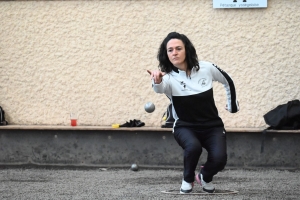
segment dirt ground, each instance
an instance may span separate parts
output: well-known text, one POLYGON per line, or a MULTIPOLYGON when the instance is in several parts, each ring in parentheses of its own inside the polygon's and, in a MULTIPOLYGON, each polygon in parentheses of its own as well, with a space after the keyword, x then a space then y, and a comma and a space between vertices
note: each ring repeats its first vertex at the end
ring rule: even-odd
MULTIPOLYGON (((249 199, 255 199, 259 200, 268 199, 300 199, 300 170, 253 169, 252 170, 240 169, 227 169, 217 174, 214 178, 214 182, 216 189, 223 190, 237 190, 238 194, 222 195, 175 195, 160 193, 164 190, 175 190, 179 191, 181 185, 182 173, 181 169, 146 169, 141 168, 136 172, 122 168, 105 168, 83 169, 65 169, 19 168, 2 168, 0 171, 0 200, 55 199, 63 200, 67 199, 78 200, 87 199, 153 199, 184 199, 188 200, 193 199, 228 199, 232 200, 249 199)), ((194 188, 194 192, 201 191, 197 184, 194 188)))

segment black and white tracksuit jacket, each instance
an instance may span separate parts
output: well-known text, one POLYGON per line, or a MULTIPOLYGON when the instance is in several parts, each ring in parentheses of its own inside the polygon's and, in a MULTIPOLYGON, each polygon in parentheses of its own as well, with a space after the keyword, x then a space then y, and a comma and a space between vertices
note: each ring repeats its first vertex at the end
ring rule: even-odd
POLYGON ((200 68, 197 72, 195 68, 192 68, 190 76, 187 76, 185 71, 178 70, 177 72, 173 70, 173 71, 163 76, 161 84, 156 84, 152 81, 154 91, 157 93, 164 93, 170 98, 173 106, 172 110, 174 119, 175 119, 174 127, 189 127, 202 128, 204 129, 213 127, 224 126, 222 119, 218 116, 218 111, 215 104, 213 94, 213 81, 217 81, 223 84, 225 88, 227 97, 227 107, 229 112, 234 113, 238 111, 239 109, 234 83, 230 76, 225 72, 212 63, 204 61, 199 61, 200 68))

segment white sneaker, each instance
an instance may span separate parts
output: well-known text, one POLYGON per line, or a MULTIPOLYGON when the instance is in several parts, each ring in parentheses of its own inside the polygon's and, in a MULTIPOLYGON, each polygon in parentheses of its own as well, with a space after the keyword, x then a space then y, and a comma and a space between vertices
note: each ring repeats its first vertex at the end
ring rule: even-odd
POLYGON ((206 183, 203 179, 203 178, 202 174, 197 174, 195 178, 198 183, 202 186, 203 190, 204 191, 210 193, 214 193, 215 189, 214 185, 211 183, 206 183))
POLYGON ((193 185, 193 183, 189 183, 183 180, 182 181, 182 185, 181 186, 180 193, 183 194, 190 193, 192 191, 194 183, 193 185))

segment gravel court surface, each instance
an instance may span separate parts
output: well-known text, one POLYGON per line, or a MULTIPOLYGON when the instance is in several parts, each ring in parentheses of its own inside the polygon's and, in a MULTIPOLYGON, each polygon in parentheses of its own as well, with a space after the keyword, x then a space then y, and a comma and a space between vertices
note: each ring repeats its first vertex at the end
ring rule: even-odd
MULTIPOLYGON (((181 169, 146 169, 141 168, 136 172, 122 168, 104 168, 82 169, 59 169, 25 168, 5 168, 0 170, 0 200, 47 199, 57 199, 61 200, 78 199, 150 199, 219 199, 238 199, 236 200, 245 199, 300 199, 300 170, 253 169, 252 170, 240 169, 227 169, 217 174, 214 178, 214 183, 217 189, 224 190, 238 190, 239 194, 221 195, 180 195, 164 194, 160 191, 167 190, 179 190, 181 185, 182 173, 181 169)), ((194 191, 201 191, 200 187, 195 184, 194 191)))

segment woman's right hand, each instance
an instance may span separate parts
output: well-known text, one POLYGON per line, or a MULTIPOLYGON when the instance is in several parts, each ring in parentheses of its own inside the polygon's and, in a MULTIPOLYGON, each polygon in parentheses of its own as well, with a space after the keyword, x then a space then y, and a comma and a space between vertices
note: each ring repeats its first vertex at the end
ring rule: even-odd
POLYGON ((153 79, 155 84, 160 84, 162 81, 162 77, 167 73, 163 72, 162 72, 158 70, 154 70, 152 71, 148 70, 146 71, 150 74, 151 78, 152 79, 153 79))

